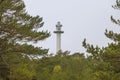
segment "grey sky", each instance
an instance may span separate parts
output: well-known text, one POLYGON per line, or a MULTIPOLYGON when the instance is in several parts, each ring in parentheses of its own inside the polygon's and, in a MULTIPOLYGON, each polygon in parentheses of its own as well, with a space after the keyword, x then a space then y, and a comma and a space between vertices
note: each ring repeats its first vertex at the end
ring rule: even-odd
POLYGON ((118 27, 112 27, 117 25, 111 23, 110 18, 111 15, 117 15, 116 12, 111 6, 115 4, 115 0, 24 0, 26 5, 26 9, 29 14, 34 16, 37 15, 43 17, 43 21, 45 22, 44 28, 41 29, 47 30, 51 32, 51 37, 50 37, 44 41, 37 44, 35 45, 40 46, 41 46, 44 48, 49 48, 50 54, 51 52, 55 53, 56 49, 56 35, 52 33, 55 29, 55 26, 58 20, 59 21, 63 24, 62 31, 63 29, 65 33, 63 34, 62 35, 62 49, 63 51, 68 50, 72 52, 84 52, 84 48, 82 46, 82 42, 84 38, 86 38, 88 43, 95 44, 93 45, 105 46, 110 41, 104 35, 105 30, 106 28, 108 29, 117 30, 118 27))

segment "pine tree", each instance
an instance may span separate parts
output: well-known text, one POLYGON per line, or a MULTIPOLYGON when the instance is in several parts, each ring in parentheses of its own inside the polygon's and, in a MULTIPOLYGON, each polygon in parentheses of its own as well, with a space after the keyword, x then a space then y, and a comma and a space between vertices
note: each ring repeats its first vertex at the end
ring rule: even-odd
MULTIPOLYGON (((23 1, 24 0, 0 0, 0 64, 5 65, 13 66, 17 64, 18 65, 17 68, 20 69, 19 66, 25 65, 29 63, 25 62, 25 59, 29 58, 32 54, 32 56, 37 56, 45 54, 47 54, 48 50, 49 49, 43 49, 40 47, 35 47, 31 45, 28 45, 28 42, 35 42, 35 43, 39 41, 43 40, 50 36, 50 33, 47 31, 42 31, 38 30, 42 27, 43 27, 44 22, 41 20, 43 20, 42 17, 36 16, 35 17, 31 16, 27 13, 25 9, 25 5, 23 1), (19 58, 25 58, 20 61, 21 59, 19 58), (15 55, 17 56, 14 56, 15 55)), ((31 59, 27 61, 29 61, 32 59, 30 58, 31 59)), ((29 69, 29 66, 28 67, 29 69)))
MULTIPOLYGON (((101 63, 106 65, 106 66, 101 66, 101 64, 97 66, 101 67, 98 69, 103 68, 102 71, 103 73, 102 74, 107 72, 105 70, 111 71, 111 74, 110 72, 108 73, 110 78, 107 79, 110 80, 118 80, 120 79, 119 75, 120 77, 120 64, 119 66, 120 62, 120 33, 116 33, 112 31, 108 31, 106 28, 105 35, 106 37, 112 40, 113 40, 113 42, 108 44, 108 46, 103 48, 95 47, 92 45, 86 43, 86 40, 83 41, 83 47, 84 47, 86 48, 88 53, 92 53, 91 54, 92 59, 98 59, 99 63, 101 62, 101 63), (105 64, 109 64, 107 65, 105 64), (108 66, 110 67, 107 67, 108 66), (111 69, 108 69, 109 68, 111 69), (110 77, 111 76, 113 77, 110 77)), ((113 15, 112 17, 111 15, 111 21, 117 25, 120 25, 120 20, 118 19, 119 20, 114 19, 113 15)), ((114 8, 119 10, 120 8, 120 0, 116 0, 116 5, 112 6, 114 8)), ((106 78, 105 80, 107 80, 106 78)))
POLYGON ((46 50, 40 48, 36 48, 31 45, 25 44, 20 44, 17 42, 25 42, 23 43, 30 42, 36 42, 40 40, 43 40, 50 36, 50 34, 46 31, 44 31, 38 32, 38 29, 42 27, 44 23, 43 21, 42 23, 42 18, 38 16, 34 17, 30 16, 25 10, 25 6, 23 1, 21 0, 0 0, 0 55, 11 52, 21 53, 28 54, 42 54, 46 53, 46 50))
MULTIPOLYGON (((118 73, 120 73, 120 64, 119 66, 120 62, 120 33, 114 33, 116 32, 106 30, 105 34, 107 38, 108 38, 114 41, 112 42, 114 43, 109 44, 108 47, 105 48, 105 51, 103 55, 103 59, 106 61, 110 62, 113 67, 115 72, 118 73)), ((112 17, 114 16, 111 16, 111 21, 117 25, 120 25, 120 20, 119 19, 117 20, 112 17)), ((113 6, 113 8, 118 9, 120 9, 120 0, 116 0, 116 5, 113 6)))

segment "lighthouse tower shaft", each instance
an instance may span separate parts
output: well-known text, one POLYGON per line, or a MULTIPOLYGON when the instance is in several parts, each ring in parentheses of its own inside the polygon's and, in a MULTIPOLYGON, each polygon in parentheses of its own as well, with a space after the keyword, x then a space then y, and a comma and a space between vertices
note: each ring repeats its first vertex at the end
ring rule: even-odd
POLYGON ((57 51, 61 50, 61 33, 57 33, 59 34, 56 34, 56 39, 57 37, 56 42, 56 51, 59 52, 57 51))
POLYGON ((53 32, 56 34, 56 52, 59 52, 61 49, 61 34, 65 32, 63 31, 61 31, 62 24, 61 26, 60 22, 58 22, 56 26, 56 31, 53 32))

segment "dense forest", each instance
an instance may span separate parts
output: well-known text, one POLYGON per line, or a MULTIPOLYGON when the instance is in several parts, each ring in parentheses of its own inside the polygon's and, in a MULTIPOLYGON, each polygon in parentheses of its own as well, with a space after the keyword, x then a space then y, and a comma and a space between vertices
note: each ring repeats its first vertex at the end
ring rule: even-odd
MULTIPOLYGON (((105 36, 113 41, 112 43, 107 43, 109 44, 105 47, 100 48, 99 46, 95 46, 91 44, 87 43, 86 39, 83 40, 83 46, 86 50, 86 51, 89 55, 88 57, 84 56, 84 53, 79 52, 77 53, 72 53, 72 54, 68 51, 62 52, 64 51, 60 51, 54 55, 48 53, 48 49, 44 49, 41 47, 33 47, 35 46, 29 44, 29 42, 36 43, 39 41, 42 41, 49 37, 50 37, 51 34, 46 30, 47 31, 38 31, 44 24, 42 17, 38 16, 34 16, 34 17, 28 14, 25 9, 25 5, 23 0, 0 0, 0 80, 120 80, 120 34, 112 31, 105 30, 105 36)), ((114 16, 111 16, 111 21, 117 25, 120 25, 120 20, 114 18, 114 16)), ((116 0, 116 4, 111 7, 118 10, 120 9, 120 1, 116 0)))

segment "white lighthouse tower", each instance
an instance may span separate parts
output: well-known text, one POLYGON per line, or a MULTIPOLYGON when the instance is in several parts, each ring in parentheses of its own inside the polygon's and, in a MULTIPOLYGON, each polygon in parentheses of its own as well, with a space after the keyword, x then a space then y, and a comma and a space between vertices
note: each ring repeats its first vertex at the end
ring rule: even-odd
POLYGON ((62 26, 60 22, 57 22, 56 29, 57 30, 53 32, 56 34, 56 52, 60 51, 61 49, 61 34, 65 32, 60 30, 62 29, 61 28, 62 26))

